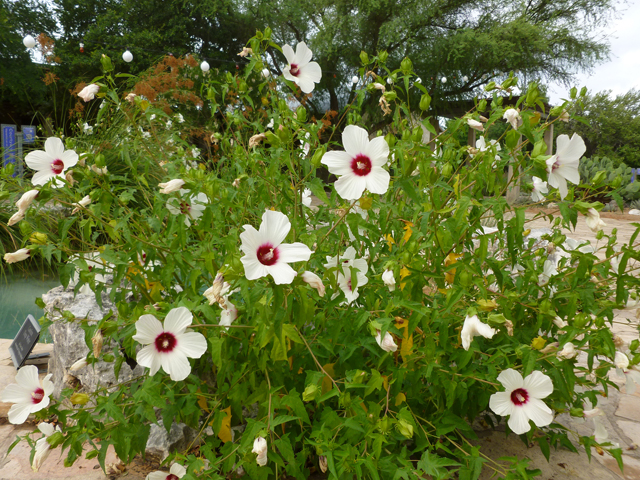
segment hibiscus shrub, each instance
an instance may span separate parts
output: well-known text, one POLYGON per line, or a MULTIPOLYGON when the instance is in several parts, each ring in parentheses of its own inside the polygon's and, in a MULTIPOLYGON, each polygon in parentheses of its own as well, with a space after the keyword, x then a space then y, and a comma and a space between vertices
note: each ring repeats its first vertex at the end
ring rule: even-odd
POLYGON ((181 138, 179 118, 143 99, 113 90, 110 67, 94 83, 105 106, 100 127, 91 135, 66 140, 67 148, 78 148, 81 160, 66 152, 61 162, 51 151, 29 154, 38 159, 37 196, 19 204, 19 223, 41 234, 39 243, 25 239, 22 252, 5 256, 7 263, 36 255, 70 262, 59 272, 63 283, 93 290, 98 300, 106 293, 118 309, 95 325, 83 324, 91 352, 71 369, 91 368, 97 362, 111 362, 116 371, 133 358, 147 373, 111 389, 92 392, 68 388, 45 409, 25 403, 40 386, 18 384, 2 397, 16 403, 9 419, 16 422, 32 411, 40 421, 57 419, 61 432, 45 427, 38 463, 48 449, 62 445, 70 465, 83 454, 103 461, 110 444, 125 463, 144 451, 150 424, 184 422, 198 433, 190 449, 172 454, 172 472, 148 478, 223 478, 244 474, 256 480, 284 476, 303 479, 319 469, 331 478, 477 478, 485 467, 506 478, 532 478, 526 460, 497 461, 480 452, 473 426, 480 420, 538 443, 548 457, 550 447, 600 447, 621 461, 621 450, 601 436, 579 436, 553 420, 557 414, 595 415, 598 398, 616 385, 607 374, 618 366, 632 383, 640 357, 637 340, 628 346, 612 335, 613 309, 624 306, 637 287, 630 262, 637 258, 635 234, 628 246, 599 231, 595 245, 565 237, 560 227, 573 228, 580 213, 588 216, 590 227, 600 230, 599 203, 573 195, 584 144, 579 136, 559 136, 556 156, 545 155, 544 130, 574 105, 568 101, 541 123, 536 86, 519 98, 508 96, 517 79, 506 79, 489 107, 482 100, 477 110, 491 112, 487 120, 472 111, 438 135, 427 118, 430 96, 405 59, 398 70, 388 70, 382 55, 360 70, 362 80, 375 86, 361 89, 333 126, 308 118, 304 105, 292 110, 293 98, 311 92, 321 73, 305 44, 282 48, 287 60, 283 79, 266 76, 256 86, 264 106, 254 105, 255 90, 240 89, 233 103, 226 102, 228 91, 265 68, 263 53, 270 35, 261 33, 250 41, 249 65, 235 77, 209 79, 203 89, 212 114, 222 121, 215 164, 205 163, 181 138), (534 195, 558 202, 559 216, 547 215, 553 229, 540 237, 530 237, 524 208, 509 206, 505 194, 519 178, 502 174, 509 165, 522 176, 537 176, 534 195), (54 230, 38 231, 29 203, 49 200, 74 210, 54 230), (468 125, 486 133, 496 124, 505 133, 481 150, 459 145, 454 135, 468 125), (383 132, 369 132, 359 109, 367 95, 376 95, 389 125, 383 132), (331 186, 317 176, 322 164, 339 179, 331 186), (403 100, 419 94, 419 110, 403 100), (422 143, 423 127, 431 132, 432 143, 422 143), (123 348, 102 351, 108 341, 123 348))

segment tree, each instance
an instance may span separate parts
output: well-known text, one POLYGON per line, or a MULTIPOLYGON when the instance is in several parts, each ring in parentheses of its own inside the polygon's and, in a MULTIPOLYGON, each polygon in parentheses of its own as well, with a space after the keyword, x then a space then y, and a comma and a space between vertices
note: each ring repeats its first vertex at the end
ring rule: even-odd
POLYGON ((605 156, 617 162, 622 162, 632 167, 640 167, 640 91, 634 89, 623 95, 612 96, 611 91, 605 91, 586 96, 582 101, 575 114, 582 119, 573 119, 567 124, 559 126, 557 133, 571 134, 573 131, 582 136, 587 147, 585 157, 605 156))
MULTIPOLYGON (((397 69, 403 57, 410 57, 417 73, 433 98, 432 110, 436 114, 447 108, 448 101, 473 97, 487 81, 502 79, 511 71, 517 71, 522 78, 569 82, 576 71, 588 70, 608 56, 608 46, 594 36, 595 31, 605 23, 614 6, 613 0, 547 1, 510 2, 491 0, 409 0, 317 1, 246 0, 242 6, 261 23, 271 26, 277 43, 306 41, 325 72, 321 86, 326 93, 316 105, 323 101, 336 111, 349 100, 352 86, 349 80, 361 65, 359 54, 363 50, 370 54, 384 51, 388 52, 387 67, 397 69)), ((377 74, 386 76, 384 71, 378 69, 377 74)))
POLYGON ((55 20, 50 12, 43 4, 33 0, 19 1, 0 0, 0 120, 4 123, 20 124, 29 122, 35 113, 35 106, 45 101, 47 89, 42 80, 43 73, 40 65, 34 62, 29 52, 23 44, 23 38, 28 34, 35 36, 41 33, 52 33, 55 29, 55 20))

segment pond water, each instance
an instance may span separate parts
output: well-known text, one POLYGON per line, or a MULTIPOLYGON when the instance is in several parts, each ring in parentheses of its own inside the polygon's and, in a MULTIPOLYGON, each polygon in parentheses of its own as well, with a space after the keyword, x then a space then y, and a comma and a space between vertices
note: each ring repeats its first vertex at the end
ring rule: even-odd
POLYGON ((51 289, 60 285, 58 279, 50 276, 43 276, 39 273, 39 277, 26 277, 22 275, 8 275, 5 277, 0 277, 0 338, 14 338, 28 314, 33 315, 36 320, 43 316, 43 311, 35 304, 35 300, 51 289))

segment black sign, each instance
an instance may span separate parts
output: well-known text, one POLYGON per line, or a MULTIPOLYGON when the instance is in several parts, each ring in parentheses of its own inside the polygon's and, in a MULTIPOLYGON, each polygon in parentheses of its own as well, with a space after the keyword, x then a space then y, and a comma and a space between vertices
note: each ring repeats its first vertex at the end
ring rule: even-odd
POLYGON ((9 348, 9 352, 16 369, 22 367, 25 361, 37 343, 39 338, 41 327, 31 314, 28 316, 9 348))

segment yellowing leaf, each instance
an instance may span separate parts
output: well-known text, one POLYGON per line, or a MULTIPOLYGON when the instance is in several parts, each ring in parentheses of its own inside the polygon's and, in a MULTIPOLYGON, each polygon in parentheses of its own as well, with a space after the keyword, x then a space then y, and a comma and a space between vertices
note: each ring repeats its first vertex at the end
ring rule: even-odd
POLYGON ((413 346, 413 336, 409 334, 408 330, 409 326, 409 322, 407 320, 400 317, 395 317, 396 326, 398 329, 403 331, 403 336, 401 344, 400 353, 404 362, 406 362, 407 357, 411 355, 413 346))
MULTIPOLYGON (((404 266, 403 266, 399 273, 400 273, 400 278, 401 280, 410 275, 410 271, 404 266)), ((406 282, 401 282, 400 285, 400 289, 403 290, 406 284, 406 282)))
POLYGON ((382 377, 383 381, 383 386, 386 392, 387 391, 389 390, 389 385, 388 376, 383 375, 382 377))
POLYGON ((415 225, 411 222, 405 222, 405 226, 402 228, 406 231, 405 232, 403 236, 403 241, 406 243, 410 239, 412 234, 412 230, 411 227, 415 225))
POLYGON ((400 392, 395 398, 395 406, 399 406, 400 405, 404 402, 406 402, 406 397, 404 393, 400 392))
MULTIPOLYGON (((201 409, 202 409, 207 412, 211 411, 208 407, 208 404, 205 397, 201 395, 196 394, 197 402, 201 409)), ((201 393, 201 390, 198 388, 197 392, 201 393)))
POLYGON ((364 210, 369 210, 372 206, 372 197, 365 196, 360 198, 359 203, 360 208, 364 210))
POLYGON ((497 303, 493 299, 489 300, 480 299, 477 303, 478 303, 480 310, 489 312, 493 310, 498 307, 497 303))
POLYGON ((386 233, 385 238, 388 244, 390 250, 392 249, 392 245, 395 244, 395 240, 393 238, 391 234, 387 234, 386 233))
MULTIPOLYGON (((445 258, 444 262, 444 266, 447 267, 451 265, 456 263, 458 258, 462 257, 462 254, 457 254, 452 252, 445 258)), ((445 272, 445 281, 450 284, 454 283, 453 282, 455 277, 456 270, 455 268, 445 272)))
POLYGON ((335 376, 334 363, 330 363, 323 366, 324 371, 329 375, 325 375, 322 381, 322 394, 325 394, 333 389, 333 384, 332 380, 335 376))
POLYGON ((218 436, 220 440, 226 443, 232 441, 231 426, 231 408, 230 406, 223 410, 227 415, 222 421, 220 431, 218 432, 218 436))

